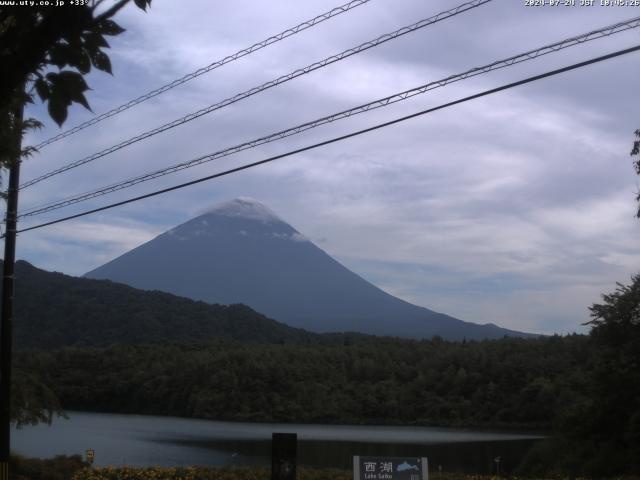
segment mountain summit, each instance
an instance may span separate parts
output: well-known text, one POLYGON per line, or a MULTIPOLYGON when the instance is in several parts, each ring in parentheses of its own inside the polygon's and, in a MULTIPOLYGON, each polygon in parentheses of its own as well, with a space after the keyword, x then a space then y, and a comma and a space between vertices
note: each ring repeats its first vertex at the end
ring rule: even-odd
POLYGON ((505 335, 522 336, 526 334, 503 329, 492 324, 480 325, 467 322, 411 304, 388 294, 349 270, 316 246, 267 207, 252 199, 239 198, 218 206, 158 236, 152 240, 89 272, 85 276, 97 279, 108 279, 142 289, 163 291, 205 302, 227 304, 243 303, 264 314, 293 326, 317 332, 347 331, 415 338, 429 338, 435 335, 448 339, 472 339, 499 338, 505 335))
POLYGON ((285 223, 271 209, 249 197, 240 197, 236 199, 217 205, 205 212, 205 214, 212 214, 230 217, 242 218, 252 220, 256 220, 265 223, 285 223))

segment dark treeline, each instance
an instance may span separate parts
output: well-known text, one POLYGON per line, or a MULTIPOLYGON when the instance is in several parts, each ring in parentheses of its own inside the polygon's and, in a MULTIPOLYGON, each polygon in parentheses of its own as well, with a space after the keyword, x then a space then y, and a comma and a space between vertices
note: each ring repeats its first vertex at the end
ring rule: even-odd
POLYGON ((19 353, 15 363, 28 370, 40 372, 45 383, 51 385, 64 408, 112 412, 139 413, 233 420, 298 422, 535 427, 550 429, 564 405, 570 404, 583 377, 589 353, 587 336, 544 338, 455 343, 435 339, 428 341, 359 338, 332 345, 284 345, 219 342, 202 345, 191 344, 121 345, 93 348, 65 348, 53 351, 31 351, 19 353))
POLYGON ((534 339, 510 339, 476 342, 448 342, 437 338, 421 341, 368 337, 347 337, 329 344, 265 344, 218 340, 200 344, 168 343, 98 347, 68 347, 52 350, 23 350, 18 352, 13 365, 51 388, 51 394, 65 409, 180 416, 221 420, 416 425, 473 426, 538 429, 549 429, 553 437, 535 446, 521 467, 521 474, 534 475, 560 474, 601 476, 640 472, 640 326, 635 322, 595 324, 590 336, 557 336, 534 339))

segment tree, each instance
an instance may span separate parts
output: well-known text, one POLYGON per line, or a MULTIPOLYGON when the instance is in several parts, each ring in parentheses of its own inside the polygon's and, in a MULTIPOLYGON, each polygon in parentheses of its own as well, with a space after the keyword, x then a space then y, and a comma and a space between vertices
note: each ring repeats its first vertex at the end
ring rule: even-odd
POLYGON ((592 319, 589 323, 592 327, 590 334, 597 348, 598 356, 593 369, 592 380, 590 417, 588 424, 591 430, 590 435, 599 450, 600 462, 614 465, 611 472, 640 473, 640 274, 633 276, 630 286, 619 284, 613 293, 603 295, 603 303, 590 306, 592 319))
MULTIPOLYGON (((34 102, 34 93, 47 104, 49 115, 60 127, 67 118, 69 105, 77 103, 91 109, 84 94, 89 88, 83 77, 94 67, 111 74, 111 63, 105 51, 110 46, 104 37, 118 35, 125 30, 111 18, 131 0, 120 0, 99 14, 98 10, 105 0, 96 0, 82 5, 44 6, 0 6, 0 64, 2 71, 0 78, 0 167, 7 167, 13 159, 27 157, 35 151, 32 147, 22 149, 16 139, 21 139, 27 130, 41 127, 42 123, 32 118, 18 121, 17 114, 23 105, 34 102)), ((137 6, 145 10, 152 0, 134 0, 137 6)))
MULTIPOLYGON (((19 162, 34 152, 32 147, 23 148, 21 140, 27 130, 41 127, 42 123, 33 118, 23 119, 22 114, 25 104, 34 101, 34 92, 48 107, 49 115, 60 127, 67 118, 69 105, 76 103, 90 109, 84 94, 89 88, 84 78, 93 67, 111 74, 111 63, 105 51, 110 46, 104 37, 118 35, 125 31, 111 18, 132 0, 117 0, 108 8, 102 9, 105 0, 94 0, 54 5, 40 5, 0 6, 0 138, 0 168, 10 168, 12 172, 13 191, 7 210, 7 230, 12 216, 15 225, 15 211, 17 207, 17 174, 19 162)), ((49 388, 38 379, 25 371, 16 376, 12 392, 11 412, 2 409, 3 423, 9 418, 18 424, 50 421, 53 414, 60 411, 59 403, 49 388)), ((4 301, 8 306, 9 314, 3 307, 2 336, 2 401, 8 400, 11 352, 11 336, 5 317, 11 317, 10 297, 13 290, 12 274, 13 252, 10 261, 6 261, 3 277, 4 301), (5 267, 11 262, 11 272, 5 267)), ((6 462, 8 433, 4 432, 0 462, 6 462)), ((138 7, 145 10, 152 0, 133 0, 138 7)), ((5 247, 6 260, 8 251, 14 252, 14 247, 5 247)))
POLYGON ((640 274, 632 276, 630 285, 617 284, 616 291, 602 296, 602 302, 591 305, 591 320, 585 324, 591 325, 586 352, 588 356, 580 360, 580 365, 573 373, 574 378, 568 378, 571 396, 557 399, 556 430, 553 437, 537 445, 529 453, 521 466, 521 473, 532 475, 584 475, 596 478, 607 478, 622 474, 640 474, 640 274))
POLYGON ((13 376, 13 387, 11 393, 12 397, 11 402, 12 409, 11 414, 11 421, 19 428, 25 425, 35 425, 42 422, 50 424, 54 415, 65 416, 57 396, 51 388, 34 373, 22 368, 14 368, 13 376))
MULTIPOLYGON (((558 431, 553 438, 532 450, 523 464, 523 471, 530 473, 584 473, 597 476, 610 476, 616 474, 640 474, 640 274, 632 276, 630 285, 617 284, 615 292, 602 295, 603 302, 590 306, 591 320, 585 323, 592 327, 589 333, 590 353, 583 366, 585 374, 575 384, 573 398, 567 400, 558 415, 558 431)), ((636 139, 629 154, 636 158, 633 163, 636 173, 640 176, 640 128, 634 132, 636 139)), ((640 203, 640 191, 635 200, 640 203)), ((640 219, 640 204, 636 216, 640 219)))
MULTIPOLYGON (((640 175, 640 128, 634 132, 637 138, 638 139, 634 141, 632 149, 630 153, 631 156, 638 156, 639 158, 634 161, 634 167, 638 175, 640 175)), ((637 210, 636 216, 640 219, 640 190, 635 198, 639 203, 638 212, 637 210)))
MULTIPOLYGON (((588 473, 599 475, 622 473, 640 473, 640 274, 632 276, 630 285, 618 284, 614 292, 602 295, 602 302, 591 306, 591 319, 586 324, 591 326, 590 337, 592 345, 589 374, 585 394, 565 423, 565 432, 581 446, 574 450, 582 453, 575 457, 581 459, 584 470, 588 473)), ((634 132, 636 137, 630 153, 631 157, 640 157, 640 130, 634 132)), ((635 172, 640 176, 640 158, 633 161, 635 172)), ((640 219, 640 205, 636 215, 640 219)), ((635 200, 640 202, 640 191, 635 200)))
MULTIPOLYGON (((33 88, 43 102, 48 102, 49 115, 60 125, 65 121, 69 104, 78 103, 89 109, 84 93, 89 88, 83 78, 93 67, 111 74, 111 62, 104 50, 110 47, 104 36, 116 36, 125 31, 111 18, 131 0, 120 0, 101 13, 97 11, 105 0, 98 0, 82 5, 52 6, 18 6, 0 8, 0 43, 3 47, 0 53, 3 74, 0 78, 0 111, 7 112, 11 107, 11 103, 23 92, 26 85, 30 97, 33 88)), ((145 10, 152 0, 134 0, 137 6, 145 10)))

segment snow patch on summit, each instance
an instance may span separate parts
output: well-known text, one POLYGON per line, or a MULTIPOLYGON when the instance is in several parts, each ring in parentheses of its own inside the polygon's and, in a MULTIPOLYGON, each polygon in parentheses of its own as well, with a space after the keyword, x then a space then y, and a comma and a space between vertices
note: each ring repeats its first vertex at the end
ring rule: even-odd
POLYGON ((308 242, 309 240, 303 235, 298 232, 294 232, 290 234, 288 233, 279 233, 275 232, 270 234, 271 237, 274 238, 296 242, 308 242))
POLYGON ((283 222, 273 211, 264 205, 249 197, 240 197, 209 209, 204 213, 220 215, 231 217, 243 218, 260 221, 266 223, 283 222))
POLYGON ((178 229, 175 228, 168 230, 165 234, 179 241, 184 241, 188 239, 188 237, 179 235, 177 230, 178 229))

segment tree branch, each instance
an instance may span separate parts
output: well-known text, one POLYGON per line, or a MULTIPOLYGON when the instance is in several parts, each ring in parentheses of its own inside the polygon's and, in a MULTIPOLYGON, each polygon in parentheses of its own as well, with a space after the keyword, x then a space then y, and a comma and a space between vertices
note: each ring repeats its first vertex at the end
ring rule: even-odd
POLYGON ((94 18, 97 23, 102 20, 107 19, 111 17, 125 6, 131 0, 119 0, 116 4, 101 14, 94 18))

